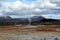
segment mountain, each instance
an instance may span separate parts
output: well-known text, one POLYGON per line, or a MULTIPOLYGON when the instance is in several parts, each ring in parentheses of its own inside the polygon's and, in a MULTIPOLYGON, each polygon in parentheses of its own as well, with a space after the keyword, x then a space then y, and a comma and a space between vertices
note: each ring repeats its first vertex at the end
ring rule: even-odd
POLYGON ((5 22, 17 23, 30 23, 28 22, 31 21, 31 23, 35 22, 35 23, 39 22, 43 19, 46 19, 44 17, 40 16, 35 16, 31 17, 29 21, 29 19, 29 18, 12 18, 9 16, 1 16, 0 18, 0 22, 7 23, 5 22))
POLYGON ((27 22, 29 20, 26 18, 12 18, 9 16, 1 16, 0 18, 0 22, 27 22))
POLYGON ((14 21, 17 22, 25 22, 23 23, 28 22, 28 18, 15 18, 14 21))
POLYGON ((11 19, 11 17, 9 16, 0 16, 0 19, 11 19))
POLYGON ((56 19, 44 19, 42 20, 41 20, 40 24, 47 25, 60 25, 60 20, 56 19))
POLYGON ((60 19, 48 19, 44 18, 46 19, 41 20, 41 22, 60 22, 60 19))
POLYGON ((0 18, 0 22, 9 22, 13 21, 11 17, 9 16, 1 16, 0 18))
POLYGON ((60 24, 60 20, 56 19, 48 19, 41 16, 34 16, 30 18, 12 18, 9 16, 1 16, 0 19, 0 24, 4 23, 2 24, 7 23, 13 23, 11 24, 20 23, 18 24, 22 23, 21 24, 25 23, 29 24, 27 23, 36 24, 34 23, 39 24, 37 23, 42 24, 60 24))
POLYGON ((32 22, 40 22, 41 20, 46 19, 44 17, 40 16, 33 16, 31 19, 32 22))

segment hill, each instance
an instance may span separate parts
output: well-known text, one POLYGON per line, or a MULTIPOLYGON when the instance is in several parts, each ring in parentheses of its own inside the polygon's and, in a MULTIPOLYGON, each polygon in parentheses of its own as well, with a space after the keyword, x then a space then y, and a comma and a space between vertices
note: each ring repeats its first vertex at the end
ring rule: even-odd
POLYGON ((34 16, 30 18, 12 18, 9 16, 1 16, 0 19, 0 25, 3 24, 8 25, 9 24, 13 24, 14 26, 15 22, 17 24, 30 24, 28 23, 33 24, 34 24, 37 25, 35 24, 40 25, 57 25, 55 24, 60 25, 60 19, 48 19, 41 16, 34 16))

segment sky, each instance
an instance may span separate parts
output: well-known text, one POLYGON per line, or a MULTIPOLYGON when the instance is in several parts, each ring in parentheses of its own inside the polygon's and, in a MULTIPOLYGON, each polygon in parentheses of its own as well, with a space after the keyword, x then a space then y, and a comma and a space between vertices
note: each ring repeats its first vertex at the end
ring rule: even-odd
POLYGON ((46 18, 59 19, 60 19, 60 0, 0 0, 0 16, 9 16, 13 18, 18 18, 23 17, 23 18, 35 16, 42 16, 46 18))

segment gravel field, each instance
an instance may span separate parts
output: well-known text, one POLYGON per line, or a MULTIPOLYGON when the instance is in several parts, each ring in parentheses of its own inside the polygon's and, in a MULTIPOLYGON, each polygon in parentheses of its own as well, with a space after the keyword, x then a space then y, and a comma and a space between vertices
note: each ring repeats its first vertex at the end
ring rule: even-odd
MULTIPOLYGON (((58 31, 56 31, 56 28, 54 28, 52 27, 52 28, 49 28, 49 27, 46 28, 45 29, 43 29, 40 27, 40 29, 38 28, 38 30, 36 31, 36 29, 31 29, 31 28, 28 28, 26 29, 26 28, 20 28, 20 27, 2 27, 0 28, 0 40, 60 40, 60 28, 57 28, 58 29, 58 31), (48 31, 54 29, 54 31, 48 31), (40 29, 42 29, 40 32, 40 29), (42 31, 42 30, 45 30, 45 31, 42 31), (39 31, 38 30, 39 30, 39 31)), ((56 27, 56 26, 55 26, 56 27)), ((44 28, 44 27, 43 28, 44 28)))
POLYGON ((60 40, 60 35, 55 32, 16 32, 18 33, 14 32, 16 33, 10 32, 12 33, 4 32, 0 32, 0 40, 60 40))

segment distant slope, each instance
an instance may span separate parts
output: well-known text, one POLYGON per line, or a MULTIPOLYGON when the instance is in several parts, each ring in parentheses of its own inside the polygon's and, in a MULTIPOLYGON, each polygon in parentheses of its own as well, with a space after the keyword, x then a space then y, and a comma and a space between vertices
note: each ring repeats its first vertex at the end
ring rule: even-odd
MULTIPOLYGON (((56 24, 60 25, 60 20, 56 19, 47 19, 41 16, 34 16, 30 18, 31 24, 37 24, 41 25, 39 24, 48 25, 56 25, 56 24)), ((14 23, 19 24, 28 24, 29 23, 29 19, 27 18, 12 18, 9 16, 1 16, 0 19, 0 24, 16 24, 14 23)))
POLYGON ((39 22, 44 19, 46 19, 44 17, 40 16, 35 16, 31 18, 31 22, 35 22, 33 23, 38 22, 39 22))

